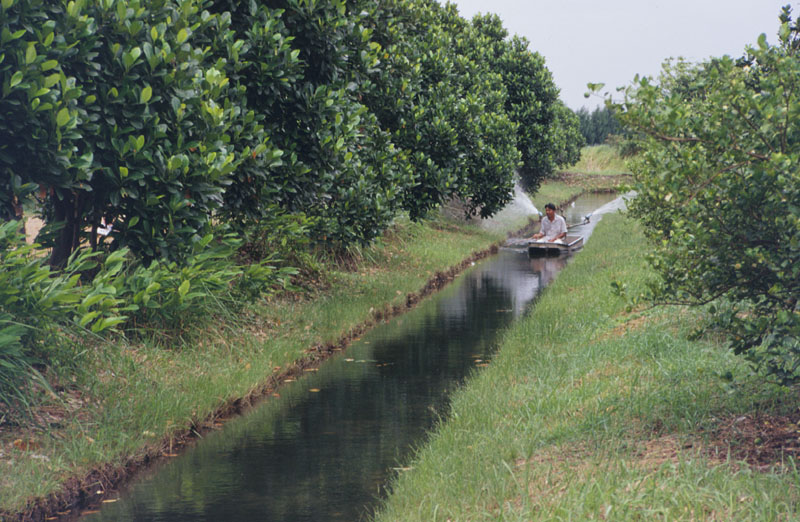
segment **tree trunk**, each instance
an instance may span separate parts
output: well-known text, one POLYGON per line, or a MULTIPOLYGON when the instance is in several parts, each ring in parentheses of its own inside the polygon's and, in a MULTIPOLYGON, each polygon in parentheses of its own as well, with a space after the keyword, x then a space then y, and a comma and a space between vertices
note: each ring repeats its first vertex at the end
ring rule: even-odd
POLYGON ((79 207, 79 198, 72 192, 65 191, 61 192, 57 191, 53 196, 53 205, 55 222, 63 223, 63 227, 58 231, 54 242, 50 260, 51 267, 55 269, 63 269, 66 265, 68 259, 72 252, 78 248, 80 240, 81 214, 79 207))

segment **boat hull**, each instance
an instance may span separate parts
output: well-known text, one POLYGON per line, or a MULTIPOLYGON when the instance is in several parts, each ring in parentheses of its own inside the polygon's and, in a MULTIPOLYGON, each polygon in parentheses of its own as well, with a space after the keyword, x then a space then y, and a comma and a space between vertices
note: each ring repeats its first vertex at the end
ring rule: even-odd
POLYGON ((576 251, 583 247, 584 240, 582 236, 567 236, 563 243, 553 243, 545 241, 530 240, 527 244, 528 253, 532 256, 559 255, 576 251))

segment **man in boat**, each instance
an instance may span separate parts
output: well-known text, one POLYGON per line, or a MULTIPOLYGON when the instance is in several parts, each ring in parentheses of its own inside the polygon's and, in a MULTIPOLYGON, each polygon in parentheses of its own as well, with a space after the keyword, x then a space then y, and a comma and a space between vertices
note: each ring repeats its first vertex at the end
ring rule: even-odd
POLYGON ((545 216, 541 221, 541 225, 540 232, 530 237, 535 240, 543 239, 549 242, 554 242, 565 239, 567 235, 567 227, 564 217, 555 214, 556 208, 554 204, 550 203, 545 205, 545 216))

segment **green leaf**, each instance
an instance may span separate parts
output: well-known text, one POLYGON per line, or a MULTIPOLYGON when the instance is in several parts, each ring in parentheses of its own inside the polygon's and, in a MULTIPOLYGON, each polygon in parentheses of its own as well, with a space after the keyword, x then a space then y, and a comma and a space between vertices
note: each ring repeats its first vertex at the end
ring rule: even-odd
POLYGON ((56 122, 59 127, 64 127, 70 120, 70 116, 69 111, 66 107, 61 109, 58 113, 56 118, 56 122))
POLYGON ((100 311, 92 311, 82 316, 80 320, 79 321, 79 326, 84 327, 90 322, 100 315, 100 311))
POLYGON ((25 57, 25 63, 29 65, 35 61, 37 54, 35 43, 30 42, 27 47, 25 57))
POLYGON ((181 297, 184 297, 188 292, 190 288, 190 282, 189 280, 185 280, 178 288, 178 292, 181 297))
POLYGON ((13 5, 15 1, 16 0, 2 0, 2 6, 4 10, 6 10, 10 9, 13 5))
POLYGON ((50 60, 43 62, 40 67, 43 72, 46 71, 53 69, 58 66, 58 61, 56 60, 50 60))
POLYGON ((46 77, 44 81, 44 86, 49 88, 57 84, 60 80, 60 75, 59 73, 55 73, 46 77))
POLYGON ((185 42, 188 38, 188 32, 184 29, 180 29, 177 35, 176 39, 178 44, 181 44, 185 42))
POLYGON ((140 94, 139 101, 144 104, 148 102, 151 99, 152 95, 152 89, 149 85, 142 89, 142 90, 140 94))
POLYGON ((105 318, 97 322, 92 326, 91 331, 94 333, 98 333, 117 325, 123 323, 128 318, 124 316, 114 316, 105 318))
POLYGON ((17 85, 22 81, 23 77, 23 72, 21 71, 16 71, 12 76, 9 85, 12 88, 17 85))

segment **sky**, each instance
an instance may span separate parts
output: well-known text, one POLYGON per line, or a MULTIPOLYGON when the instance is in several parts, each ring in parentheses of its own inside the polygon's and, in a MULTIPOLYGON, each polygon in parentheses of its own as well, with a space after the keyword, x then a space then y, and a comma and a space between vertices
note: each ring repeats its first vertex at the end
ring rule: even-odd
POLYGON ((630 85, 635 75, 657 76, 665 59, 679 57, 695 62, 714 56, 742 56, 747 45, 755 45, 759 35, 765 33, 770 44, 777 42, 778 18, 782 5, 791 4, 795 16, 800 15, 800 1, 794 0, 477 0, 451 0, 464 18, 471 19, 475 14, 490 12, 499 15, 509 33, 526 37, 530 42, 530 49, 543 55, 557 85, 561 90, 561 99, 571 108, 576 110, 583 106, 591 109, 603 103, 600 96, 584 98, 587 83, 605 83, 604 90, 614 95, 617 87, 630 85))

